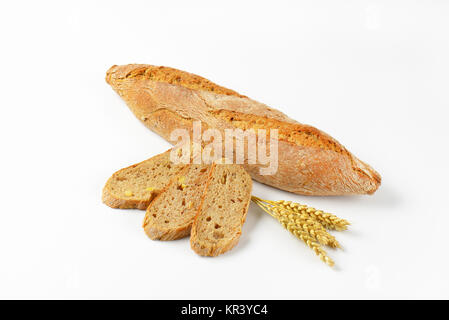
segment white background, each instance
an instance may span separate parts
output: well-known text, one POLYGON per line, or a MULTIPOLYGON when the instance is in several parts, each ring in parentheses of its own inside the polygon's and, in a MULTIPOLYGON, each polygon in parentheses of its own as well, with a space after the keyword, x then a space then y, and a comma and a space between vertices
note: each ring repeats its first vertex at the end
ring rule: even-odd
POLYGON ((116 1, 30 2, 11 1, 0 4, 1 171, 0 248, 0 298, 234 298, 271 299, 338 298, 449 298, 448 251, 448 171, 449 3, 445 1, 219 1, 116 1), (104 81, 105 71, 113 64, 143 63, 169 66, 196 73, 281 110, 293 118, 326 131, 382 174, 382 186, 374 196, 308 197, 291 194, 255 183, 253 194, 270 199, 290 199, 332 212, 352 222, 350 231, 336 234, 345 250, 328 250, 337 267, 328 268, 302 243, 252 204, 238 247, 218 258, 200 258, 190 249, 188 239, 170 242, 155 242, 147 238, 141 227, 144 212, 112 209, 101 203, 101 190, 108 177, 117 170, 166 150, 170 145, 139 123, 123 102, 104 81))

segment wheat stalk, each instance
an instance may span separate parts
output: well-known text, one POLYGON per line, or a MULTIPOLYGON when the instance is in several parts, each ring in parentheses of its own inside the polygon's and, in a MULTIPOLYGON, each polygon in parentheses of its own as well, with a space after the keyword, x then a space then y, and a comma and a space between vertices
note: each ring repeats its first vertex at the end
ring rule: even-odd
POLYGON ((305 242, 308 247, 312 249, 319 258, 329 266, 334 266, 334 261, 327 255, 326 251, 322 248, 320 243, 338 247, 339 245, 334 238, 325 231, 323 226, 322 226, 316 221, 310 218, 310 216, 300 212, 296 212, 292 210, 288 210, 281 206, 276 206, 263 199, 253 196, 252 200, 266 212, 279 221, 284 227, 298 238, 305 242))

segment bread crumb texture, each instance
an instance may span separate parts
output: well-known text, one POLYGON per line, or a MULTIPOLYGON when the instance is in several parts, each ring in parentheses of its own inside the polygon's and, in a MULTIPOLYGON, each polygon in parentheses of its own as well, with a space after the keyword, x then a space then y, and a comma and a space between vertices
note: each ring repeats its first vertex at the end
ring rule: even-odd
POLYGON ((161 154, 137 164, 131 166, 120 170, 114 173, 107 182, 103 190, 103 202, 109 206, 122 209, 131 208, 146 209, 151 201, 169 182, 171 178, 179 173, 186 165, 174 165, 169 158, 169 151, 161 154))
POLYGON ((149 206, 146 213, 143 226, 146 233, 152 240, 172 240, 188 236, 195 216, 198 210, 201 200, 212 166, 206 165, 192 165, 187 166, 181 173, 182 176, 175 177, 169 185, 149 206), (184 183, 179 184, 181 177, 184 183))
POLYGON ((223 253, 233 248, 238 242, 241 234, 242 226, 245 220, 251 196, 252 182, 250 177, 243 168, 237 165, 216 165, 207 189, 203 203, 194 224, 191 240, 191 245, 194 251, 201 255, 208 256, 215 256, 223 253))

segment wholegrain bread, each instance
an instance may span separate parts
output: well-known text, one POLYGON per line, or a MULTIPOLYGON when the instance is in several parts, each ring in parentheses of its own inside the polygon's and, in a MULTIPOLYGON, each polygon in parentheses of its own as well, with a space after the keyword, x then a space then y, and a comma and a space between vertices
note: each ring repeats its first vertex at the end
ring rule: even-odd
POLYGON ((173 240, 185 237, 191 234, 192 225, 195 226, 191 238, 191 245, 194 251, 203 256, 215 256, 223 253, 231 249, 238 243, 251 197, 252 180, 242 166, 236 165, 196 164, 174 165, 170 160, 170 150, 164 153, 116 172, 108 181, 103 190, 103 201, 110 206, 116 208, 147 208, 143 224, 145 233, 153 240, 173 240))
POLYGON ((189 235, 194 218, 198 211, 204 191, 208 184, 208 180, 213 169, 214 165, 197 165, 193 164, 185 167, 178 175, 174 177, 170 183, 151 203, 147 209, 143 225, 146 234, 153 240, 173 240, 185 237, 189 235))
POLYGON ((251 199, 252 181, 248 173, 240 165, 216 165, 210 176, 200 208, 195 218, 192 228, 190 241, 192 249, 198 254, 204 256, 216 256, 224 253, 232 249, 238 243, 251 199))
POLYGON ((164 189, 174 176, 178 175, 186 166, 181 164, 175 165, 170 160, 170 150, 165 152, 149 159, 120 170, 114 173, 108 180, 103 189, 102 199, 105 204, 113 208, 128 209, 146 209, 153 199, 164 189))
POLYGON ((203 129, 214 128, 223 132, 226 129, 275 129, 279 130, 278 145, 278 170, 272 175, 261 175, 260 168, 266 166, 260 163, 252 164, 245 160, 244 167, 255 180, 285 190, 299 194, 310 195, 329 195, 372 194, 377 190, 381 182, 381 176, 368 165, 357 158, 336 140, 327 134, 311 126, 302 124, 288 117, 283 113, 229 89, 219 86, 204 78, 193 74, 171 68, 140 64, 113 66, 107 71, 106 80, 125 101, 133 113, 149 128, 170 141, 170 133, 175 129, 186 129, 192 134, 194 121, 201 121, 203 129))

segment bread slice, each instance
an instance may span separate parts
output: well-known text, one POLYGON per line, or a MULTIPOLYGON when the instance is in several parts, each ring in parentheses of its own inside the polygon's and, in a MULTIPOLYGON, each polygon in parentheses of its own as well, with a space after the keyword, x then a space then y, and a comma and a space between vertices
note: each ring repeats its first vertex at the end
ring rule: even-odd
POLYGON ((150 203, 168 184, 172 178, 180 173, 186 166, 181 164, 175 166, 170 160, 170 150, 139 163, 133 165, 115 172, 108 180, 103 189, 102 199, 105 204, 113 208, 128 209, 146 209, 150 203))
POLYGON ((203 194, 213 169, 214 165, 197 165, 193 164, 187 166, 178 176, 174 177, 170 183, 162 193, 154 199, 147 209, 143 225, 146 234, 153 240, 173 240, 185 237, 189 235, 193 221, 200 205, 203 194))
POLYGON ((232 249, 238 243, 246 216, 251 198, 252 182, 251 178, 241 165, 216 165, 208 182, 198 214, 197 214, 191 230, 191 248, 198 254, 204 256, 216 256, 232 249))

